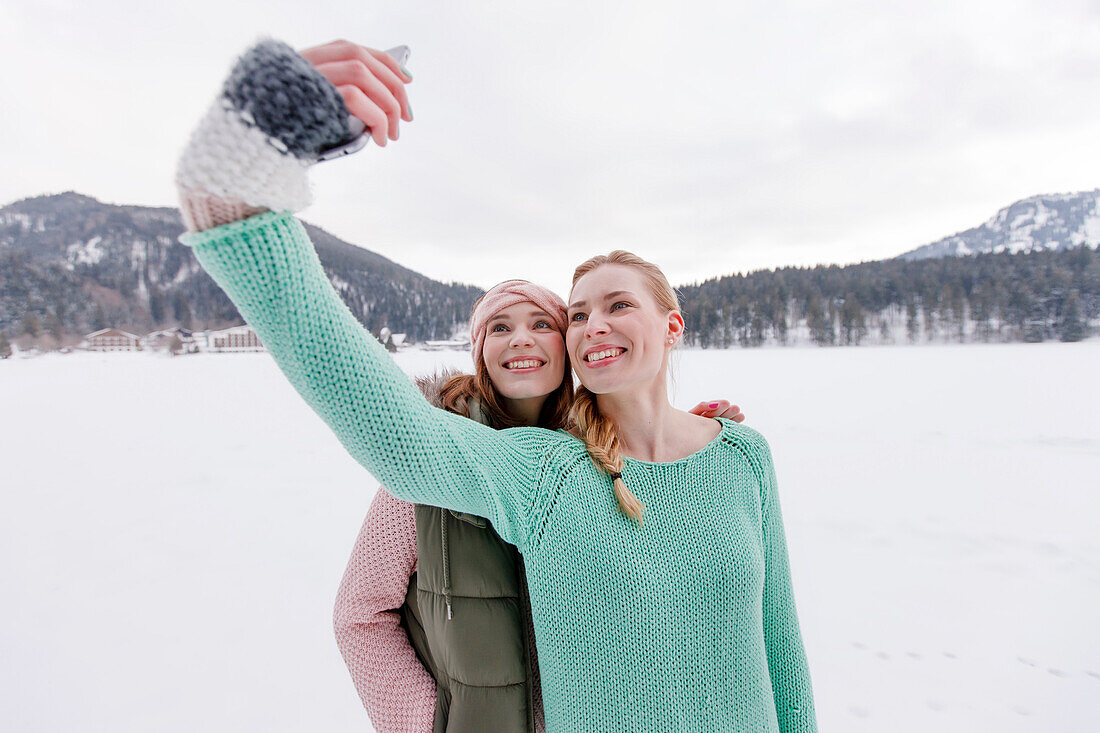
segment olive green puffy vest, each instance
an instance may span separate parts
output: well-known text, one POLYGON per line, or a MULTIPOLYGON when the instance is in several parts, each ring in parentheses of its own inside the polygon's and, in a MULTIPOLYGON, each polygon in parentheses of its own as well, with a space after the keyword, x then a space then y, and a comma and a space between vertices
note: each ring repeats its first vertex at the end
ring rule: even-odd
MULTIPOLYGON (((411 576, 402 615, 411 643, 438 683, 434 733, 534 733, 534 696, 541 694, 531 673, 538 660, 530 658, 526 637, 531 612, 522 558, 515 547, 503 541, 485 518, 432 506, 415 505, 418 560, 418 571, 411 576)), ((471 418, 488 423, 476 402, 471 405, 471 418)), ((431 385, 419 384, 434 403, 431 385)))

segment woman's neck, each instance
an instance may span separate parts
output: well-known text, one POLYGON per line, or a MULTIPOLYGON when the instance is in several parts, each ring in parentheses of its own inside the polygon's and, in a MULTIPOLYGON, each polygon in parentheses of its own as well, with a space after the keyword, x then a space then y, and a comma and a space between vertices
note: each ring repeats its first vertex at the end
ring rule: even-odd
POLYGON ((720 432, 721 426, 718 422, 675 409, 669 401, 663 374, 650 385, 619 392, 597 395, 596 400, 601 413, 615 421, 621 451, 624 456, 651 462, 667 462, 688 456, 705 446, 720 432))
POLYGON ((539 417, 548 396, 544 396, 519 399, 513 399, 501 396, 503 405, 511 417, 518 421, 521 426, 532 427, 538 426, 539 417))
POLYGON ((658 454, 665 443, 667 430, 673 410, 665 394, 656 394, 651 389, 642 392, 628 391, 597 395, 596 400, 601 413, 615 422, 622 455, 649 461, 659 461, 658 454))

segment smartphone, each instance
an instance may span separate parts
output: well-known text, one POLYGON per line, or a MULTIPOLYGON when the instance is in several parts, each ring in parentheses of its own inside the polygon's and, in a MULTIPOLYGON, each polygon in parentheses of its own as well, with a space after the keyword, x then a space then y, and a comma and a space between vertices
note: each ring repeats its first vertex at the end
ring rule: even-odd
MULTIPOLYGON (((351 130, 351 137, 346 141, 321 152, 318 158, 317 162, 332 160, 357 152, 366 146, 371 137, 371 133, 363 121, 353 115, 349 115, 348 123, 351 130)), ((402 45, 384 51, 396 60, 400 66, 405 66, 410 53, 408 45, 402 45)))

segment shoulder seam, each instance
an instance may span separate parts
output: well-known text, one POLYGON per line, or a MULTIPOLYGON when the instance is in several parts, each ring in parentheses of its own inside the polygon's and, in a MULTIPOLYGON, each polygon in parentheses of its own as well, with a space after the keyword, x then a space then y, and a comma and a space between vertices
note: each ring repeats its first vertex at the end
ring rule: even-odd
POLYGON ((573 457, 566 457, 559 469, 551 473, 551 468, 564 452, 575 447, 570 438, 564 437, 550 449, 540 463, 538 482, 539 486, 547 485, 548 490, 545 499, 539 502, 541 507, 533 507, 532 518, 532 525, 529 529, 528 536, 527 549, 536 549, 541 543, 550 520, 561 496, 562 491, 572 473, 589 458, 586 450, 573 457))
POLYGON ((742 455, 749 463, 757 480, 762 520, 766 517, 767 512, 768 496, 767 475, 764 451, 767 447, 766 440, 761 433, 751 428, 740 426, 735 430, 724 431, 720 439, 726 446, 742 455))

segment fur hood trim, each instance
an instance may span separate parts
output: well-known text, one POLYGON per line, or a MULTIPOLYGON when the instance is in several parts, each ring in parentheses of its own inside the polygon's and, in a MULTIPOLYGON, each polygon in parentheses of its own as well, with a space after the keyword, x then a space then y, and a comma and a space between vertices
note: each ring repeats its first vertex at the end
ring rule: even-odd
POLYGON ((428 374, 418 375, 415 379, 415 383, 428 401, 437 408, 443 408, 442 397, 441 393, 444 385, 453 377, 459 376, 464 373, 454 368, 444 368, 428 374))
MULTIPOLYGON (((415 384, 433 406, 444 409, 441 393, 444 385, 452 378, 465 373, 453 368, 445 368, 429 374, 420 375, 415 378, 415 384)), ((486 425, 490 424, 489 418, 478 399, 474 398, 467 404, 458 403, 459 414, 486 425)))

